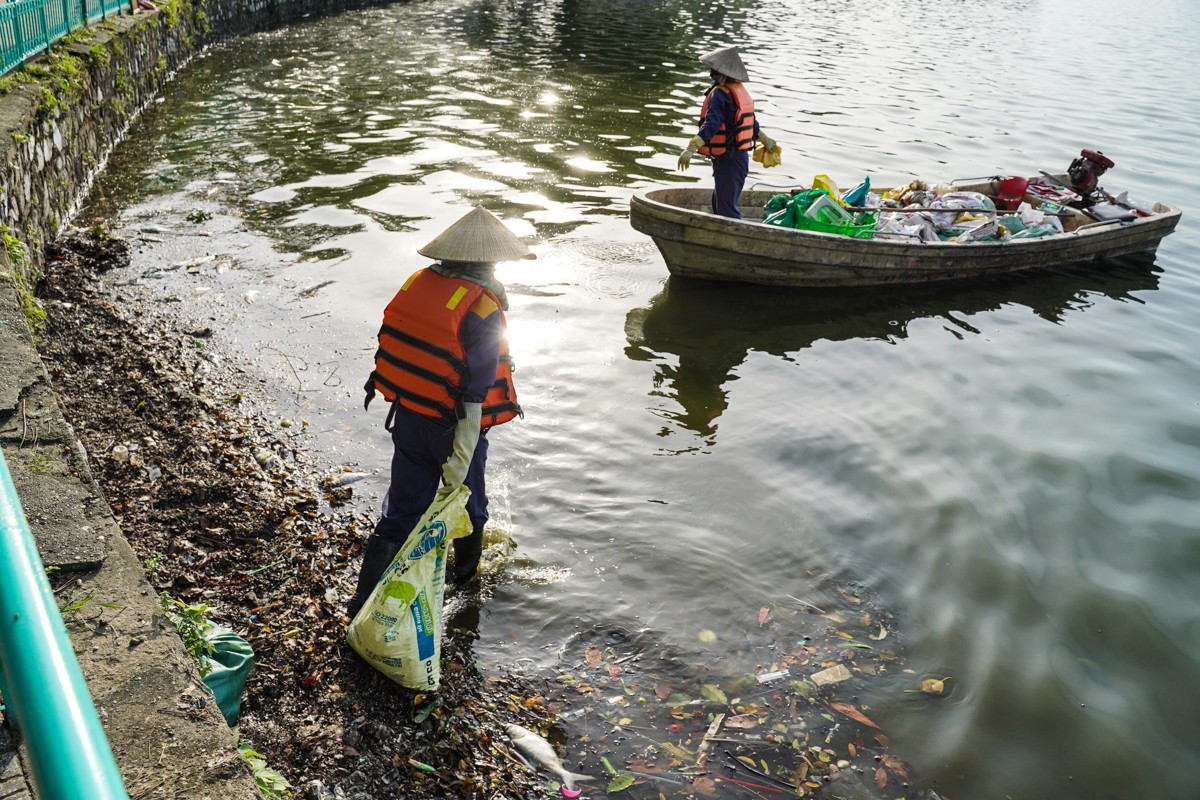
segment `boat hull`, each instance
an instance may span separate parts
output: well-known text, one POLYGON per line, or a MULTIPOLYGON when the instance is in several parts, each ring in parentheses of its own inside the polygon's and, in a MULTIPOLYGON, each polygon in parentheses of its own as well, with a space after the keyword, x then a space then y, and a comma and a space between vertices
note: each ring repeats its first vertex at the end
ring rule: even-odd
POLYGON ((834 287, 924 283, 969 279, 1096 260, 1140 252, 1154 252, 1162 238, 1173 231, 1180 217, 1180 210, 1160 205, 1161 212, 1130 222, 1084 228, 1076 232, 1045 238, 988 243, 924 243, 863 239, 761 224, 762 208, 773 192, 751 191, 742 194, 744 220, 733 220, 708 213, 709 190, 692 188, 666 188, 637 194, 631 200, 631 223, 635 229, 652 237, 672 275, 689 278, 793 287, 834 287))

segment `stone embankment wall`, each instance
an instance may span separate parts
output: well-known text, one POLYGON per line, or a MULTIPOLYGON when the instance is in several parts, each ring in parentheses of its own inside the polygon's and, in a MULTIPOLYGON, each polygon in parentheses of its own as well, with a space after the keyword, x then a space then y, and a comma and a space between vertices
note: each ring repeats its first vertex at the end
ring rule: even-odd
POLYGON ((98 170, 138 113, 161 92, 172 74, 207 44, 304 17, 359 7, 387 4, 388 0, 168 0, 155 9, 113 16, 74 33, 29 64, 0 79, 0 149, 6 153, 0 173, 0 227, 6 246, 0 250, 0 271, 11 274, 24 306, 36 305, 31 293, 41 276, 41 254, 44 243, 56 235, 77 210, 98 170))

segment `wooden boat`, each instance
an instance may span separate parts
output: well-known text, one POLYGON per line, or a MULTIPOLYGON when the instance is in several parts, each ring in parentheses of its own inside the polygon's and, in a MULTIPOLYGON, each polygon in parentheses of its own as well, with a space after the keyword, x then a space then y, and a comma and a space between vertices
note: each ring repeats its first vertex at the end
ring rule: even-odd
MULTIPOLYGON (((681 277, 791 287, 836 287, 908 284, 967 279, 1104 259, 1125 254, 1155 251, 1161 239, 1172 232, 1180 219, 1181 209, 1155 202, 1151 214, 1128 221, 1098 222, 1077 209, 1068 208, 1062 220, 1065 233, 1047 237, 994 242, 967 243, 861 238, 762 224, 764 205, 778 191, 745 191, 741 196, 742 221, 718 216, 710 212, 710 190, 702 188, 659 188, 635 194, 631 201, 631 225, 654 239, 671 274, 681 277)), ((955 184, 952 189, 995 195, 997 180, 955 184)), ((1039 200, 1026 196, 1035 207, 1039 200)))

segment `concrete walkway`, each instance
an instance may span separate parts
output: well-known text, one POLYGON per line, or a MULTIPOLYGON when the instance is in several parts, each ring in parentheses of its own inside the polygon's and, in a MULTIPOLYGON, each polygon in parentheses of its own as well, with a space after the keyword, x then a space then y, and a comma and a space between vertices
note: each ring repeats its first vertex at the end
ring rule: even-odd
MULTIPOLYGON (((64 618, 76 653, 130 796, 135 800, 158 798, 234 800, 258 797, 249 767, 236 750, 235 740, 172 626, 167 622, 139 561, 122 534, 90 474, 87 457, 60 408, 36 350, 11 280, 0 276, 0 444, 44 564, 75 580, 60 591, 60 603, 91 598, 64 618)), ((0 800, 30 797, 28 784, 15 749, 0 742, 0 800)))

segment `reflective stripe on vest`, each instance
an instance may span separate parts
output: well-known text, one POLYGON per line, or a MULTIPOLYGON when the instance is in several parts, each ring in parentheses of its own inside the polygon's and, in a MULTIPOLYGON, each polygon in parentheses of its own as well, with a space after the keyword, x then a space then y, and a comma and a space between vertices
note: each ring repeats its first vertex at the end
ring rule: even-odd
POLYGON ((697 149, 699 154, 714 157, 722 156, 731 150, 740 151, 753 149, 755 117, 754 103, 749 93, 740 81, 727 80, 725 84, 712 87, 705 95, 700 114, 700 124, 703 126, 707 113, 712 92, 718 90, 731 94, 734 103, 735 117, 732 136, 727 129, 728 122, 724 123, 708 144, 697 149))
POLYGON ((501 317, 500 359, 495 380, 483 402, 481 427, 486 428, 523 416, 512 381, 512 362, 503 333, 506 329, 506 320, 494 295, 482 286, 469 281, 444 277, 429 269, 422 269, 410 276, 386 308, 379 335, 374 369, 366 387, 369 394, 377 388, 387 400, 447 427, 453 427, 458 419, 468 368, 459 333, 468 313, 485 296, 494 302, 501 317))

